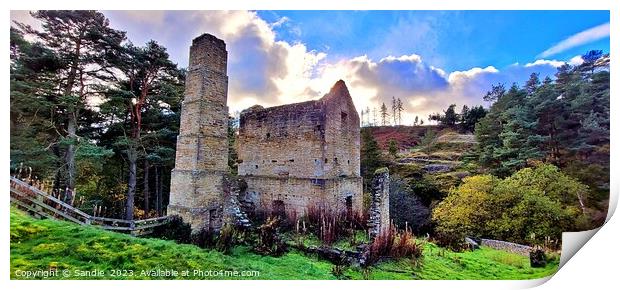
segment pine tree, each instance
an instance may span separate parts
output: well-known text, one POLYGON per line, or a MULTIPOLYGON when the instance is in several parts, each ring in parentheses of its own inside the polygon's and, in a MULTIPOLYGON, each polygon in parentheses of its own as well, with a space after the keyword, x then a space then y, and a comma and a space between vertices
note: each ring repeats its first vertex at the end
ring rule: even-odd
POLYGON ((386 103, 382 103, 382 105, 380 109, 381 119, 382 122, 382 126, 386 126, 387 122, 388 124, 388 119, 389 115, 388 110, 385 104, 386 103))
POLYGON ((125 33, 111 28, 108 19, 100 12, 84 10, 71 11, 65 10, 48 10, 31 13, 33 17, 41 22, 41 32, 28 25, 16 23, 18 27, 27 34, 33 35, 58 56, 62 65, 57 69, 58 76, 56 84, 60 90, 59 95, 60 106, 61 110, 56 118, 63 118, 62 122, 66 124, 62 131, 64 150, 66 185, 70 194, 74 192, 76 176, 76 151, 80 138, 79 133, 81 116, 87 112, 87 98, 95 91, 92 87, 109 78, 111 74, 106 69, 109 65, 109 56, 115 53, 125 37, 125 33))
POLYGON ((397 101, 397 106, 396 106, 398 117, 398 125, 401 125, 402 119, 402 111, 404 110, 402 102, 400 98, 398 98, 397 101))
POLYGON ((398 149, 398 145, 396 141, 392 139, 392 140, 389 141, 388 146, 388 151, 389 153, 392 158, 396 158, 397 157, 398 149))
POLYGON ((20 166, 31 168, 35 176, 44 177, 49 177, 58 169, 61 156, 54 154, 60 140, 56 132, 62 125, 54 116, 54 108, 58 105, 57 76, 57 71, 61 68, 60 60, 54 52, 38 43, 31 43, 25 40, 22 32, 11 27, 10 34, 10 57, 11 61, 10 70, 10 154, 11 168, 14 169, 20 166))
POLYGON ((525 88, 525 90, 528 95, 532 95, 540 85, 539 74, 537 73, 533 73, 529 76, 531 77, 526 81, 525 88))
POLYGON ((115 68, 123 75, 118 77, 116 88, 108 90, 108 96, 119 106, 126 107, 119 111, 127 120, 123 135, 119 137, 117 143, 123 146, 129 167, 128 184, 126 203, 126 219, 132 220, 134 216, 134 203, 137 181, 137 167, 138 159, 146 153, 140 150, 143 146, 142 142, 143 118, 144 113, 148 111, 149 106, 158 106, 157 98, 161 88, 165 89, 165 83, 180 76, 175 64, 171 62, 165 48, 153 41, 149 41, 144 47, 136 47, 131 44, 124 46, 122 52, 114 60, 115 68), (125 112, 130 112, 127 117, 125 112))
POLYGON ((395 98, 396 97, 392 97, 392 111, 393 123, 391 124, 396 125, 397 123, 397 102, 395 98))
POLYGON ((373 107, 372 118, 373 122, 372 120, 372 126, 376 126, 378 122, 377 121, 377 108, 375 107, 373 107))
POLYGON ((583 62, 578 68, 579 72, 580 71, 583 78, 588 78, 592 75, 594 74, 595 70, 597 67, 597 61, 603 57, 603 52, 600 50, 592 50, 582 55, 583 62))

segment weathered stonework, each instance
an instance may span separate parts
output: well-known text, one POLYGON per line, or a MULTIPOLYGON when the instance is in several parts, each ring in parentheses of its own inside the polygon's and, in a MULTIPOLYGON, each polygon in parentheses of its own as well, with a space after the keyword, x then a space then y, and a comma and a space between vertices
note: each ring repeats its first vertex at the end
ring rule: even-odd
POLYGON ((528 246, 505 241, 494 240, 486 239, 481 239, 480 245, 488 247, 495 249, 509 252, 526 256, 529 256, 530 254, 535 248, 528 246))
POLYGON ((203 34, 193 40, 190 50, 190 57, 181 116, 180 133, 177 140, 175 167, 172 172, 170 198, 168 209, 170 215, 179 214, 185 221, 190 223, 193 229, 208 228, 215 230, 220 228, 223 221, 224 201, 224 176, 228 171, 227 159, 228 153, 227 128, 228 123, 228 109, 226 105, 227 98, 228 78, 226 74, 227 60, 227 54, 225 42, 209 34, 203 34))
POLYGON ((228 144, 227 140, 228 110, 226 106, 228 78, 226 74, 227 56, 225 43, 211 35, 205 34, 194 39, 190 51, 190 62, 186 82, 185 96, 182 106, 180 133, 177 140, 176 163, 172 174, 170 200, 167 213, 180 215, 195 230, 204 228, 219 230, 224 222, 247 227, 249 222, 242 208, 251 208, 276 209, 303 214, 310 205, 326 205, 335 210, 362 211, 362 179, 360 175, 360 120, 345 83, 339 80, 324 97, 318 100, 269 108, 255 106, 243 111, 240 118, 240 129, 238 146, 239 174, 245 182, 227 175, 228 144))
POLYGON ((379 168, 374 174, 372 182, 371 195, 371 206, 369 212, 369 229, 371 238, 375 237, 383 231, 387 230, 390 226, 389 207, 389 186, 390 182, 389 171, 387 168, 379 168))
POLYGON ((267 108, 255 106, 241 112, 238 148, 239 175, 244 177, 248 185, 246 200, 264 209, 271 209, 276 206, 288 212, 303 214, 307 207, 316 204, 327 205, 336 210, 362 211, 362 180, 360 176, 360 128, 359 117, 343 80, 337 82, 325 96, 318 100, 267 108))
POLYGON ((252 225, 247 215, 242 209, 242 207, 239 201, 241 192, 244 192, 247 185, 243 179, 228 175, 224 177, 224 216, 223 214, 224 224, 229 224, 241 228, 250 228, 252 225))

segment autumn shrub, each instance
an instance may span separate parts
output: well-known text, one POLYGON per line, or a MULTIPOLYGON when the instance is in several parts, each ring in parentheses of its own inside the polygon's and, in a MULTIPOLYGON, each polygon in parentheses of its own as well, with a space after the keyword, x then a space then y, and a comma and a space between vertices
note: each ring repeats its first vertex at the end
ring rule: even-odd
POLYGON ((279 230, 279 219, 275 217, 269 217, 258 229, 258 236, 257 243, 254 249, 257 253, 264 255, 279 256, 285 253, 287 249, 286 245, 283 241, 280 235, 279 230))
POLYGON ((219 235, 216 242, 215 247, 217 250, 223 253, 229 253, 232 248, 235 244, 235 240, 236 230, 234 226, 230 224, 224 224, 220 230, 219 235))
POLYGON ((364 230, 366 226, 367 216, 360 212, 341 210, 336 210, 328 206, 315 204, 308 206, 305 217, 303 218, 307 223, 309 230, 315 234, 323 244, 328 246, 341 239, 344 238, 350 237, 355 234, 355 230, 364 230))
POLYGON ((408 258, 416 260, 422 256, 423 247, 420 243, 416 242, 415 238, 410 230, 399 231, 393 224, 387 230, 383 230, 373 241, 369 246, 367 250, 367 265, 371 265, 376 263, 383 257, 395 259, 408 258))

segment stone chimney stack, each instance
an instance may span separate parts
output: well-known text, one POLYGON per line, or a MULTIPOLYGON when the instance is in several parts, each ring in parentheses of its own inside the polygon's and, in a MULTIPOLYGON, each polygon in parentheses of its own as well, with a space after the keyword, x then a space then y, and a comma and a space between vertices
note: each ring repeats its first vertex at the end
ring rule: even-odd
POLYGON ((383 232, 389 230, 390 226, 389 201, 390 181, 389 170, 385 167, 376 170, 373 177, 371 192, 371 203, 369 215, 369 224, 370 235, 372 239, 379 235, 383 232))
POLYGON ((181 116, 180 132, 177 139, 175 167, 172 172, 171 180, 170 199, 168 210, 168 215, 180 215, 185 222, 189 222, 194 230, 205 228, 218 231, 222 224, 224 194, 223 183, 223 177, 228 171, 228 150, 227 129, 228 123, 227 92, 228 87, 227 64, 227 54, 225 42, 209 34, 203 34, 192 41, 181 116))

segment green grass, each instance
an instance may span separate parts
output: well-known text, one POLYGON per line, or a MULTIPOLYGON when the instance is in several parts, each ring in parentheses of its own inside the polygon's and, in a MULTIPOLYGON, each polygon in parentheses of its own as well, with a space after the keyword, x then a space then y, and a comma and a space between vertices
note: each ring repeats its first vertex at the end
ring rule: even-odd
MULTIPOLYGON (((155 239, 138 238, 123 234, 109 232, 89 227, 78 226, 70 223, 50 220, 36 220, 19 211, 11 208, 11 251, 10 258, 11 278, 17 280, 16 271, 21 270, 29 271, 46 270, 55 266, 62 274, 62 270, 68 270, 73 273, 77 270, 105 270, 106 275, 100 279, 145 279, 149 277, 139 276, 141 270, 168 269, 185 270, 240 271, 256 270, 261 272, 258 279, 336 279, 331 273, 332 264, 305 256, 293 250, 280 258, 265 257, 249 252, 247 248, 236 247, 229 256, 213 250, 204 250, 192 245, 186 245, 155 239), (111 270, 133 270, 134 277, 113 277, 108 274, 111 270)), ((210 279, 207 277, 176 277, 180 279, 210 279)), ((221 279, 221 277, 209 277, 213 279, 221 279)), ((51 279, 63 279, 59 276, 51 279)), ((69 277, 75 279, 80 277, 69 277)))
MULTIPOLYGON (((16 275, 17 271, 32 271, 56 268, 60 274, 65 270, 72 275, 66 278, 59 275, 49 279, 86 279, 74 276, 77 270, 82 271, 103 270, 106 274, 101 277, 87 277, 87 279, 151 279, 155 278, 172 279, 169 277, 149 277, 141 275, 141 271, 174 269, 178 271, 189 270, 191 276, 183 277, 178 275, 178 279, 337 279, 332 273, 333 264, 293 250, 281 257, 271 257, 254 254, 246 247, 236 247, 228 254, 164 240, 140 238, 54 220, 37 220, 18 210, 11 208, 10 243, 10 274, 12 279, 25 279, 16 275), (194 270, 229 271, 260 271, 260 277, 203 277, 191 275, 194 270), (133 270, 133 276, 110 276, 112 270, 133 270)), ((370 272, 364 275, 362 270, 351 267, 345 270, 343 278, 360 279, 367 277, 371 279, 533 279, 553 274, 557 268, 557 261, 542 269, 530 269, 527 257, 485 248, 472 252, 454 253, 426 243, 421 266, 417 267, 407 260, 385 262, 371 268, 370 272)))
POLYGON ((431 280, 442 279, 453 279, 457 280, 468 279, 505 279, 516 280, 541 278, 554 274, 557 270, 559 260, 554 260, 544 268, 531 268, 529 264, 529 258, 524 256, 507 252, 484 247, 478 250, 459 253, 451 252, 432 244, 426 244, 425 249, 423 262, 423 267, 415 272, 417 279, 427 279, 431 280))

